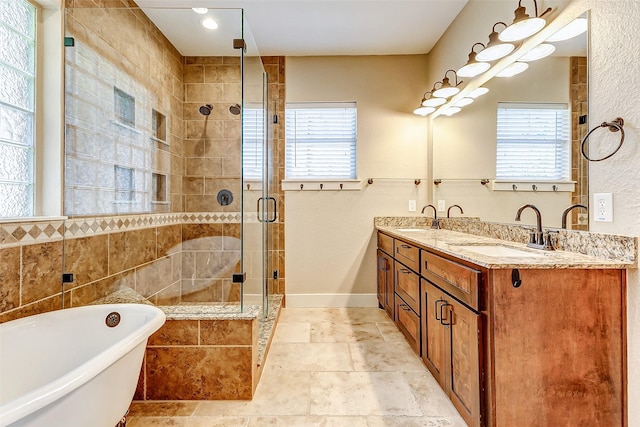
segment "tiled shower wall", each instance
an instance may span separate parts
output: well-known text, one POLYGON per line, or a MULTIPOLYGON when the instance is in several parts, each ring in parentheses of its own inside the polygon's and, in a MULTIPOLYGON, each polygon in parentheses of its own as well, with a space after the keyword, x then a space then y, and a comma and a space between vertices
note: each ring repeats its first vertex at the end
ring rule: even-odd
POLYGON ((89 1, 81 2, 75 1, 66 10, 66 34, 75 39, 75 46, 65 48, 65 120, 65 215, 103 215, 142 212, 183 212, 182 187, 183 164, 182 160, 183 134, 182 106, 184 98, 183 71, 183 58, 176 49, 141 11, 134 7, 101 7, 89 1))
MULTIPOLYGON (((238 58, 217 57, 201 58, 183 58, 140 10, 132 2, 95 3, 91 0, 67 0, 67 34, 76 38, 76 47, 66 49, 72 60, 66 96, 68 107, 67 143, 72 152, 67 154, 66 172, 71 184, 64 203, 76 214, 125 212, 102 183, 115 181, 114 166, 121 158, 126 168, 140 161, 149 169, 134 181, 142 184, 153 173, 167 173, 167 203, 151 203, 151 197, 143 199, 151 209, 166 214, 135 214, 111 217, 78 217, 64 221, 32 221, 0 224, 0 322, 62 308, 62 271, 74 272, 76 281, 65 290, 65 307, 85 304, 123 286, 133 287, 155 303, 168 304, 177 301, 175 290, 182 286, 189 291, 181 300, 196 302, 204 301, 237 300, 240 290, 231 284, 229 271, 237 266, 232 258, 221 264, 215 260, 238 257, 240 236, 239 193, 232 205, 222 208, 214 201, 219 187, 240 190, 239 141, 233 148, 227 144, 239 139, 239 117, 229 114, 228 105, 239 101, 238 58), (135 129, 115 123, 114 85, 135 97, 135 129), (153 138, 152 109, 167 117, 167 145, 153 138), (201 139, 206 122, 197 109, 203 102, 216 105, 207 126, 213 126, 212 133, 201 139), (195 68, 202 69, 202 84, 211 84, 212 91, 202 98, 194 92, 199 82, 195 68), (203 288, 204 278, 218 282, 216 286, 203 288), (98 124, 108 126, 108 133, 95 132, 98 124), (134 287, 143 282, 155 282, 152 288, 134 287), (198 208, 205 212, 179 214, 170 212, 190 212, 198 208), (110 161, 101 157, 108 152, 110 161), (63 267, 63 251, 67 262, 63 267)), ((270 57, 263 60, 269 75, 269 117, 276 111, 280 121, 270 125, 271 160, 276 172, 271 186, 278 200, 278 221, 271 229, 270 267, 279 271, 279 280, 269 280, 270 292, 284 293, 284 201, 280 185, 284 164, 284 57, 270 57)))

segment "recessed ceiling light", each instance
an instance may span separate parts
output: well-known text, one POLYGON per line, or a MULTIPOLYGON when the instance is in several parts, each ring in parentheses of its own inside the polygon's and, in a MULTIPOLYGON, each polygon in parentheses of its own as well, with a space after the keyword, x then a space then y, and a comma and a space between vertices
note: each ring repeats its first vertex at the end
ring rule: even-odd
POLYGON ((205 14, 209 11, 208 10, 207 8, 201 8, 195 7, 191 9, 198 14, 205 14))
POLYGON ((210 17, 205 17, 201 22, 202 26, 208 29, 213 30, 218 28, 218 24, 217 23, 214 19, 210 17))

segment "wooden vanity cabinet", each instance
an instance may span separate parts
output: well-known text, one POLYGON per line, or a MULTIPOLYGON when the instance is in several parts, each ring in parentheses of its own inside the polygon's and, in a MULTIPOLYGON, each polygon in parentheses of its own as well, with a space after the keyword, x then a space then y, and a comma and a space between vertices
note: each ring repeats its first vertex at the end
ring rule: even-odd
POLYGON ((421 358, 470 427, 524 427, 557 426, 623 427, 627 426, 626 391, 626 273, 625 269, 535 268, 509 268, 489 269, 430 248, 420 248, 418 269, 407 266, 416 259, 414 249, 418 247, 396 238, 393 252, 396 323, 411 344, 421 346, 421 358), (399 286, 402 267, 419 277, 419 286, 414 286, 408 275, 399 286), (409 303, 412 288, 419 290, 419 309, 414 313, 415 302, 409 303), (414 339, 417 330, 421 336, 414 339))
MULTIPOLYGON (((442 265, 450 265, 456 272, 466 272, 460 276, 445 274, 452 282, 445 281, 441 274, 437 276, 444 289, 439 288, 426 279, 422 279, 422 310, 421 314, 422 326, 422 360, 439 383, 467 424, 471 427, 481 426, 481 356, 482 352, 481 317, 478 312, 464 305, 446 291, 458 287, 457 280, 464 280, 469 277, 468 272, 478 273, 474 276, 478 281, 480 272, 449 261, 432 254, 425 255, 423 250, 423 265, 434 260, 442 261, 442 265)), ((477 292, 478 286, 477 281, 472 286, 477 292)))
POLYGON ((377 282, 377 296, 379 307, 386 311, 390 318, 394 319, 394 307, 395 303, 394 298, 394 270, 393 266, 394 262, 392 256, 378 249, 377 254, 378 273, 377 282))

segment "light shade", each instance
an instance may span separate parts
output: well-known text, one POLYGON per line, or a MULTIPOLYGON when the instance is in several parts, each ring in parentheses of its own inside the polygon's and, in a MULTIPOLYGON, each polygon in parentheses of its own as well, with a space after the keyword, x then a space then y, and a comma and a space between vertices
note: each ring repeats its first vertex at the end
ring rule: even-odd
POLYGON ((191 9, 198 14, 206 14, 208 11, 208 9, 206 8, 199 7, 195 7, 191 9))
POLYGON ((538 60, 548 56, 552 54, 556 49, 554 45, 543 43, 533 48, 528 52, 518 59, 518 61, 527 62, 538 60))
POLYGON ((547 22, 542 18, 534 17, 532 18, 527 18, 518 22, 515 22, 501 32, 499 36, 499 39, 506 42, 519 41, 529 37, 543 29, 547 22))
POLYGON ((461 111, 461 108, 454 106, 452 106, 443 111, 442 115, 451 116, 461 111))
POLYGON ((446 99, 444 98, 427 98, 429 99, 425 99, 422 103, 422 106, 429 107, 436 107, 446 103, 446 99))
POLYGON ((585 18, 576 18, 560 30, 559 30, 545 41, 554 42, 561 41, 569 39, 577 36, 587 31, 588 27, 588 20, 585 18))
POLYGON ((496 77, 511 77, 516 75, 526 70, 529 66, 529 64, 524 62, 514 62, 498 73, 497 72, 496 77))
POLYGON ((486 71, 490 68, 490 64, 487 62, 474 62, 466 63, 466 65, 460 68, 457 72, 460 77, 474 77, 486 71))
POLYGON ((458 81, 456 71, 452 69, 446 71, 440 87, 436 90, 432 91, 432 96, 442 98, 448 98, 452 96, 457 94, 461 90, 456 86, 461 85, 462 81, 458 81), (451 85, 447 75, 449 72, 453 72, 455 79, 455 85, 451 85))
POLYGON ((431 107, 420 106, 413 111, 413 115, 414 114, 422 116, 425 116, 435 111, 435 108, 431 107))
POLYGON ((475 99, 489 92, 489 89, 482 87, 478 87, 470 92, 467 96, 467 97, 475 99))
POLYGON ((485 62, 492 61, 505 57, 515 49, 514 45, 510 43, 504 43, 499 40, 499 35, 495 29, 498 24, 507 25, 501 21, 493 25, 492 33, 489 36, 489 42, 487 43, 486 48, 476 54, 476 60, 485 62))
POLYGON ((472 98, 466 97, 464 98, 463 98, 453 104, 453 107, 463 107, 471 104, 475 101, 472 98))

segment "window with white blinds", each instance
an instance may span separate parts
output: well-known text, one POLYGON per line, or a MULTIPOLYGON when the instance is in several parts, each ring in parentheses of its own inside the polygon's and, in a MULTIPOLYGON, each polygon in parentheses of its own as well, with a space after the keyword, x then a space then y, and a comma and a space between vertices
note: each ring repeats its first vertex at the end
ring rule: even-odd
POLYGON ((286 179, 355 179, 357 174, 356 169, 356 151, 357 133, 356 128, 357 110, 355 101, 343 103, 287 103, 286 108, 286 179))
POLYGON ((497 114, 497 135, 496 180, 570 180, 571 149, 570 134, 570 114, 566 104, 554 103, 527 104, 523 103, 499 103, 497 114))
POLYGON ((265 137, 265 110, 260 106, 253 106, 250 104, 245 104, 242 117, 243 123, 243 151, 242 155, 243 169, 243 178, 246 180, 263 180, 265 137))

